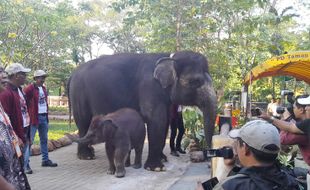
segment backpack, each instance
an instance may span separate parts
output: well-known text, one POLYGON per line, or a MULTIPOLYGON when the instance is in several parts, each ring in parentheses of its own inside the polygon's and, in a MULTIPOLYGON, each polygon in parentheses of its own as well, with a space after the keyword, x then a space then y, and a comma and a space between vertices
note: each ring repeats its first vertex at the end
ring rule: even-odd
POLYGON ((286 171, 280 170, 281 175, 285 176, 287 178, 279 180, 278 178, 269 176, 268 175, 262 175, 258 176, 256 173, 245 171, 240 171, 239 174, 242 174, 247 176, 250 177, 253 182, 254 183, 255 183, 257 187, 263 187, 260 189, 281 190, 305 190, 302 184, 299 184, 299 181, 295 179, 295 177, 287 173, 286 171), (266 182, 268 183, 264 183, 264 181, 266 182))

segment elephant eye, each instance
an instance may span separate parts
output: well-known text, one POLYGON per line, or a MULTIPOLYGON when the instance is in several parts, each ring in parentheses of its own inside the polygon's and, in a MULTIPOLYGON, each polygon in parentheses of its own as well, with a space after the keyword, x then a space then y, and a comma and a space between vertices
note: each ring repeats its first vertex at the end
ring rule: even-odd
POLYGON ((200 87, 203 83, 203 81, 201 79, 197 78, 193 78, 189 80, 189 85, 194 88, 196 88, 200 87))

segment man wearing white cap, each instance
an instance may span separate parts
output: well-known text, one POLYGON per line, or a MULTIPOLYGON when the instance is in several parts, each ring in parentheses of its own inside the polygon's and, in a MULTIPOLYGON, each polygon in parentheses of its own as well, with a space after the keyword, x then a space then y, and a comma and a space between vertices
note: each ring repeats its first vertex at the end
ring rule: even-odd
POLYGON ((304 98, 297 99, 297 102, 302 105, 306 105, 305 109, 306 113, 306 115, 307 119, 303 120, 302 122, 296 125, 298 129, 299 129, 309 136, 307 137, 310 137, 310 94, 308 97, 304 98))
POLYGON ((46 72, 42 70, 36 70, 34 73, 34 78, 35 82, 30 84, 24 89, 26 96, 29 109, 31 128, 31 140, 33 141, 37 130, 38 130, 40 139, 40 144, 42 156, 42 162, 41 167, 56 167, 58 163, 54 163, 49 159, 48 150, 48 113, 47 92, 45 86, 43 85, 47 76, 46 72))
MULTIPOLYGON (((255 120, 247 123, 241 128, 230 131, 229 136, 235 140, 235 144, 236 152, 242 168, 237 174, 229 177, 215 186, 214 190, 262 190, 271 189, 279 189, 283 190, 286 189, 295 190, 299 189, 297 182, 295 178, 280 170, 275 164, 276 159, 280 150, 280 138, 278 130, 274 126, 267 122, 262 120, 255 120)), ((200 190, 202 186, 200 188, 196 188, 200 190)))
POLYGON ((262 113, 259 117, 266 120, 274 125, 278 128, 284 131, 285 131, 298 134, 310 134, 310 96, 309 96, 305 98, 299 98, 296 100, 298 104, 302 105, 306 105, 305 109, 306 115, 306 119, 296 124, 292 122, 289 122, 274 118, 275 117, 271 117, 264 113, 262 113))
MULTIPOLYGON (((260 116, 262 118, 270 122, 277 127, 282 130, 285 131, 298 134, 304 134, 308 135, 308 139, 310 139, 310 95, 307 97, 303 98, 299 98, 295 101, 301 105, 306 105, 305 109, 306 115, 306 119, 296 124, 292 122, 287 122, 270 117, 267 116, 263 114, 264 115, 260 116)), ((310 187, 310 176, 309 171, 307 175, 307 186, 310 187)))
POLYGON ((23 148, 22 149, 24 156, 24 169, 27 174, 32 172, 31 168, 28 168, 29 157, 30 137, 30 120, 28 110, 24 93, 21 87, 26 81, 26 77, 27 73, 31 71, 31 69, 25 67, 19 63, 13 63, 8 66, 5 70, 7 72, 9 81, 7 83, 5 91, 0 94, 0 100, 5 112, 7 113, 10 119, 13 128, 15 132, 19 138, 19 142, 23 148))

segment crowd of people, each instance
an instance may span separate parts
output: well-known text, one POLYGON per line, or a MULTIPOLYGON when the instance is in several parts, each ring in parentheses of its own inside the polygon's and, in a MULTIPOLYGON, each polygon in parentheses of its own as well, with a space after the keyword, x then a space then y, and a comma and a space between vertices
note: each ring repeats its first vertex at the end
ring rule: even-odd
POLYGON ((228 177, 223 181, 216 184, 210 185, 211 179, 204 183, 198 182, 196 190, 211 189, 237 190, 266 189, 303 189, 310 185, 310 176, 306 169, 297 171, 279 165, 276 159, 281 148, 280 145, 298 145, 304 160, 307 164, 309 170, 310 164, 309 160, 310 144, 310 95, 297 96, 293 106, 293 114, 289 113, 283 114, 284 118, 275 117, 273 114, 269 113, 267 107, 267 113, 261 113, 258 119, 247 123, 239 129, 235 129, 229 132, 229 137, 233 138, 235 143, 233 147, 236 155, 233 159, 224 159, 224 164, 230 165, 234 166, 228 177), (301 180, 302 177, 307 179, 301 180), (305 171, 304 173, 299 171, 305 171))
POLYGON ((47 140, 48 128, 48 107, 46 90, 43 84, 48 74, 42 70, 38 70, 34 72, 34 83, 29 84, 26 88, 22 88, 26 81, 27 74, 32 70, 18 63, 12 63, 4 70, 2 66, 0 69, 0 147, 0 179, 1 189, 6 189, 27 190, 31 189, 27 178, 26 174, 32 174, 33 172, 30 166, 30 162, 29 158, 31 153, 31 145, 37 130, 39 131, 40 143, 42 155, 42 167, 55 167, 58 165, 52 162, 48 156, 47 140))
MULTIPOLYGON (((298 145, 305 162, 310 167, 310 96, 304 95, 302 96, 297 96, 293 106, 293 117, 289 114, 284 114, 288 118, 281 118, 272 111, 274 111, 275 99, 268 107, 266 113, 262 113, 259 117, 260 119, 249 122, 239 129, 235 129, 229 132, 229 136, 235 141, 233 147, 235 150, 236 155, 233 159, 225 160, 225 164, 234 164, 238 169, 237 173, 230 176, 213 187, 213 189, 245 190, 258 189, 299 189, 299 185, 295 175, 281 169, 276 163, 276 159, 281 148, 280 144, 287 145, 298 145)), ((31 70, 18 63, 15 63, 8 66, 5 70, 0 66, 0 169, 0 183, 1 189, 8 190, 16 189, 19 190, 31 190, 26 174, 32 174, 33 172, 30 166, 31 145, 37 131, 39 132, 41 152, 42 154, 42 167, 56 167, 57 164, 49 159, 47 142, 48 140, 48 112, 47 93, 46 89, 43 85, 47 76, 46 72, 42 70, 36 70, 33 76, 34 82, 28 85, 23 90, 22 86, 25 84, 27 75, 31 70)), ((171 130, 170 143, 171 155, 178 156, 187 153, 181 147, 181 143, 184 132, 184 126, 182 114, 182 107, 179 105, 172 105, 170 112, 170 120, 169 124, 171 130)), ((200 190, 204 188, 203 184, 199 182, 196 189, 200 190)), ((306 175, 307 184, 310 185, 310 177, 309 172, 306 175)))

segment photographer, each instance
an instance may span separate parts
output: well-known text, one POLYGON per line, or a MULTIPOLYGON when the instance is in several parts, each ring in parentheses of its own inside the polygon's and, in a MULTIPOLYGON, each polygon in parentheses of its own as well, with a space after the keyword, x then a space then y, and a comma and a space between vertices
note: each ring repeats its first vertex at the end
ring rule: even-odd
MULTIPOLYGON (((289 132, 281 130, 280 134, 281 140, 281 144, 286 145, 298 145, 299 148, 303 157, 304 161, 310 166, 310 143, 307 135, 301 134, 296 134, 289 132)), ((289 120, 292 122, 297 123, 298 123, 306 119, 306 105, 302 105, 297 102, 298 99, 307 97, 307 95, 303 95, 301 96, 297 96, 295 101, 293 105, 293 111, 294 119, 289 120)), ((288 118, 292 118, 289 114, 288 118)))
MULTIPOLYGON (((308 139, 308 143, 310 143, 309 140, 310 142, 310 96, 309 96, 305 98, 298 98, 296 101, 297 103, 301 105, 305 105, 305 111, 306 119, 305 119, 300 122, 296 123, 283 121, 276 119, 272 117, 267 116, 266 114, 262 114, 260 117, 268 121, 274 125, 278 128, 284 131, 297 134, 303 134, 307 135, 308 139)), ((308 188, 310 185, 310 176, 308 172, 307 177, 307 182, 308 188)))
POLYGON ((299 105, 305 107, 303 108, 304 112, 304 117, 300 119, 302 119, 302 121, 296 123, 294 122, 290 122, 283 120, 277 119, 273 117, 268 116, 266 113, 262 113, 259 117, 271 123, 278 128, 283 131, 284 131, 296 134, 306 134, 309 138, 310 126, 310 96, 305 97, 307 98, 302 98, 305 96, 296 98, 296 103, 295 101, 294 106, 298 106, 299 105))
POLYGON ((310 138, 310 95, 306 98, 301 98, 297 100, 298 103, 302 105, 306 105, 305 109, 306 115, 306 119, 301 122, 297 124, 296 125, 297 128, 305 134, 308 135, 308 139, 310 139, 309 136, 310 138))
MULTIPOLYGON (((263 190, 270 189, 291 189, 289 190, 299 189, 297 182, 293 177, 282 171, 275 165, 276 158, 280 150, 280 137, 276 128, 267 122, 260 120, 255 120, 245 124, 242 128, 233 130, 228 134, 231 138, 235 139, 236 153, 243 168, 235 175, 229 177, 215 186, 213 189, 218 190, 222 189, 229 190, 255 190, 259 189, 263 190)), ((198 183, 197 190, 204 190, 203 184, 198 183)))

